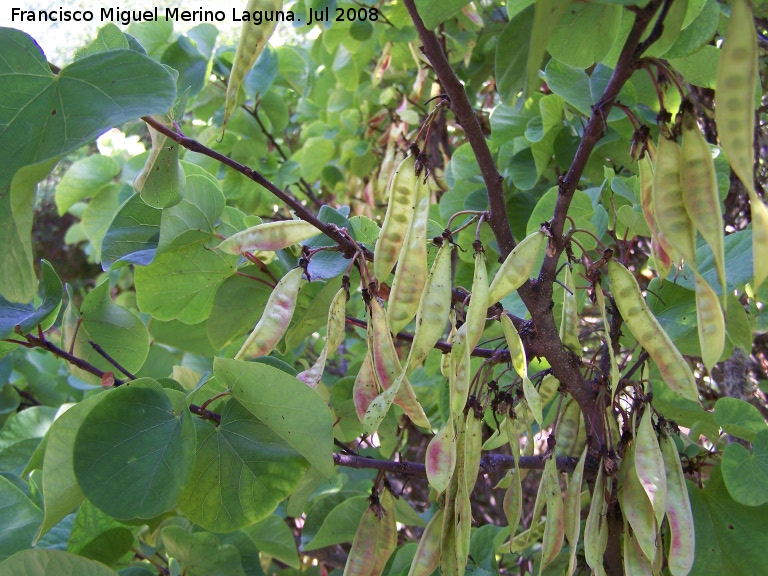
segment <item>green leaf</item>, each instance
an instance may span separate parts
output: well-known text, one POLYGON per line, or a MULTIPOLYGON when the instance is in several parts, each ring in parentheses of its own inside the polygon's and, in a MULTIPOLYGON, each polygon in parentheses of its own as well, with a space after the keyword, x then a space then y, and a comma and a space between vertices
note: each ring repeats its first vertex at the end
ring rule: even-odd
POLYGON ((747 353, 751 352, 753 343, 751 326, 747 313, 735 295, 729 294, 727 300, 727 307, 725 311, 726 326, 726 330, 728 337, 732 343, 740 348, 747 353))
POLYGON ((336 152, 333 142, 321 137, 314 137, 307 139, 302 149, 301 160, 301 176, 310 182, 317 180, 320 176, 323 169, 330 161, 334 159, 336 152))
POLYGON ((431 30, 435 28, 440 24, 453 17, 460 12, 463 7, 469 3, 469 0, 416 0, 415 5, 427 29, 431 30))
POLYGON ((245 533, 252 539, 263 553, 276 559, 294 568, 299 568, 300 564, 295 540, 291 530, 283 519, 275 515, 270 515, 258 523, 244 529, 245 533))
POLYGON ((768 429, 768 426, 758 409, 742 399, 725 397, 719 399, 715 405, 714 415, 717 422, 723 429, 727 433, 744 439, 750 442, 754 441, 758 433, 768 429))
POLYGON ((705 88, 715 89, 716 74, 721 52, 719 49, 714 46, 708 45, 689 55, 682 58, 676 58, 668 60, 674 69, 681 73, 688 83, 705 88))
POLYGON ((60 308, 63 295, 63 287, 60 279, 49 262, 43 260, 41 264, 42 270, 42 279, 40 283, 40 289, 42 301, 36 311, 31 305, 22 305, 9 302, 0 295, 0 338, 6 337, 13 333, 16 325, 20 325, 21 333, 27 333, 39 325, 46 331, 53 324, 60 308))
POLYGON ((649 283, 646 300, 649 308, 681 353, 687 355, 700 356, 700 346, 698 336, 695 295, 693 291, 682 286, 682 282, 675 283, 671 280, 660 281, 657 277, 649 283))
POLYGON ((95 39, 85 47, 78 49, 75 53, 74 60, 78 60, 97 53, 110 50, 129 49, 129 44, 126 37, 115 24, 111 22, 100 28, 95 39))
POLYGON ((540 65, 550 39, 555 30, 552 23, 559 22, 566 10, 571 4, 569 0, 541 0, 535 3, 535 17, 532 26, 526 68, 526 95, 537 89, 540 83, 539 76, 540 65))
POLYGON ((67 548, 69 552, 110 565, 114 564, 130 550, 134 542, 134 535, 129 527, 113 519, 86 500, 79 508, 74 525, 72 529, 67 548))
POLYGON ((214 374, 250 412, 307 459, 315 467, 328 478, 334 475, 332 420, 328 407, 316 392, 297 379, 275 368, 262 364, 215 358, 214 363, 214 374))
POLYGON ((160 254, 172 248, 183 246, 211 238, 214 233, 214 229, 224 210, 225 200, 218 180, 201 167, 183 161, 181 165, 186 175, 186 180, 184 198, 177 204, 162 211, 158 252, 160 254))
POLYGON ((101 248, 101 255, 102 267, 107 271, 117 262, 149 265, 154 259, 160 236, 160 226, 162 211, 146 204, 139 194, 134 194, 124 202, 115 215, 102 239, 101 248))
POLYGON ((49 576, 54 574, 58 576, 118 576, 116 572, 98 562, 63 551, 39 549, 35 550, 22 550, 0 564, 0 572, 16 576, 49 576))
MULTIPOLYGON (((229 344, 252 329, 262 315, 272 289, 263 283, 243 276, 238 275, 227 278, 216 291, 212 308, 207 321, 207 333, 210 341, 214 348, 218 350, 229 344)), ((253 265, 242 270, 243 274, 258 277, 262 275, 258 268, 253 265)))
POLYGON ((243 570, 239 553, 233 545, 220 545, 216 536, 209 533, 200 533, 190 534, 182 528, 177 526, 167 526, 161 532, 164 544, 170 556, 178 560, 185 572, 191 576, 209 576, 213 574, 223 574, 235 576, 247 576, 243 570))
POLYGON ((720 9, 717 0, 707 0, 703 2, 688 1, 688 12, 686 20, 692 9, 698 7, 700 10, 693 20, 687 24, 679 33, 671 46, 662 56, 666 59, 685 57, 695 52, 711 40, 716 32, 720 15, 720 9))
POLYGON ((73 466, 79 483, 85 496, 102 511, 119 520, 150 519, 173 509, 191 473, 194 462, 195 440, 194 427, 182 394, 172 390, 165 390, 154 380, 145 377, 113 390, 91 410, 84 420, 75 440, 73 466))
POLYGON ((721 576, 725 574, 759 574, 768 573, 768 557, 765 553, 765 535, 768 531, 768 505, 757 507, 747 507, 732 499, 723 481, 720 466, 712 468, 705 490, 700 490, 691 481, 687 483, 694 518, 696 545, 695 562, 690 573, 699 576, 721 576))
POLYGON ((56 409, 45 406, 35 406, 17 413, 10 417, 0 431, 0 470, 20 475, 50 427, 55 417, 56 409))
POLYGON ((150 126, 149 130, 152 142, 152 146, 143 169, 134 182, 134 187, 141 195, 142 200, 152 207, 163 208, 177 204, 183 197, 185 186, 185 173, 179 161, 179 153, 180 145, 150 126))
POLYGON ((330 511, 324 519, 319 529, 313 538, 306 544, 302 546, 302 551, 307 552, 340 543, 350 542, 354 539, 357 528, 364 511, 369 507, 370 502, 367 496, 363 495, 346 499, 330 511))
POLYGON ((526 74, 530 44, 530 31, 533 27, 535 11, 534 6, 529 6, 511 19, 499 36, 495 58, 496 82, 498 91, 503 103, 511 105, 516 99, 519 92, 525 88, 526 74))
MULTIPOLYGON (((647 57, 657 57, 664 53, 673 45, 680 34, 686 14, 689 2, 688 0, 679 0, 670 4, 669 9, 664 18, 660 36, 643 52, 642 56, 647 57)), ((657 12, 656 16, 647 27, 643 39, 647 38, 656 25, 661 12, 657 12)))
POLYGON ((134 21, 127 27, 127 33, 133 36, 143 47, 146 51, 148 55, 154 58, 159 58, 169 43, 169 39, 173 31, 173 20, 160 19, 143 22, 134 21))
POLYGON ((759 506, 768 502, 768 427, 757 433, 752 442, 752 451, 737 442, 728 445, 723 453, 722 468, 723 479, 731 496, 736 501, 747 506, 759 506))
POLYGON ((262 563, 260 551, 256 544, 242 529, 228 534, 218 535, 218 540, 221 545, 230 545, 238 551, 240 558, 242 568, 247 576, 266 576, 262 567, 262 563))
MULTIPOLYGON (((2 527, 0 531, 0 561, 6 560, 10 556, 19 551, 30 547, 32 539, 42 518, 42 512, 32 501, 6 478, 0 475, 0 516, 3 520, 2 527)), ((4 572, 15 575, 20 572, 4 572)), ((3 565, 0 563, 0 572, 2 572, 3 565)))
POLYGON ((651 381, 654 401, 654 405, 665 418, 685 427, 692 428, 696 426, 713 444, 719 437, 719 427, 712 412, 704 410, 699 403, 683 398, 671 390, 667 384, 659 378, 651 381))
MULTIPOLYGON (((594 213, 591 200, 587 194, 577 189, 568 210, 568 214, 573 220, 573 225, 579 228, 584 228, 595 233, 596 230, 591 220, 594 213)), ((540 228, 541 224, 551 218, 558 195, 558 188, 551 188, 540 198, 528 220, 526 235, 533 233, 540 228)), ((587 250, 593 249, 596 243, 592 237, 585 234, 579 234, 578 240, 587 250)))
POLYGON ((197 95, 203 87, 206 79, 208 59, 199 52, 197 48, 187 36, 179 36, 176 41, 166 48, 160 60, 164 64, 168 65, 179 72, 177 82, 177 90, 180 94, 189 89, 192 96, 197 95))
POLYGON ((280 502, 287 497, 296 486, 307 467, 305 459, 284 440, 252 414, 235 399, 230 399, 224 406, 219 427, 204 421, 196 420, 197 438, 197 450, 194 471, 179 501, 180 508, 190 520, 210 531, 223 533, 240 529, 259 521, 271 514, 280 502))
POLYGON ((37 540, 73 511, 85 499, 77 480, 73 465, 73 458, 75 439, 84 419, 95 406, 106 396, 101 393, 90 397, 72 406, 54 421, 47 442, 43 463, 43 484, 44 518, 35 538, 37 540))
POLYGON ((83 231, 93 247, 97 261, 101 259, 101 248, 103 237, 107 232, 117 210, 123 201, 131 195, 132 191, 128 185, 123 186, 113 184, 106 187, 94 198, 88 204, 83 213, 81 225, 83 231))
POLYGON ((113 182, 115 178, 120 172, 122 166, 113 158, 97 154, 82 159, 72 164, 64 175, 56 188, 55 199, 59 215, 63 215, 76 203, 86 198, 95 197, 104 187, 113 182))
POLYGON ((160 320, 168 320, 177 319, 188 324, 195 324, 209 318, 215 293, 224 280, 234 273, 238 256, 225 255, 206 249, 200 242, 170 250, 157 257, 148 267, 138 267, 135 271, 135 281, 138 305, 140 310, 160 320))
MULTIPOLYGON (((36 288, 36 278, 32 262, 32 251, 31 238, 33 209, 37 183, 46 177, 56 163, 55 159, 20 168, 12 178, 6 167, 0 174, 0 244, 3 248, 0 252, 0 295, 13 302, 28 303, 34 296, 36 288)), ((2 150, 3 142, 2 126, 0 126, 0 150, 2 150)))
MULTIPOLYGON (((63 330, 64 334, 64 347, 78 357, 104 371, 115 371, 115 367, 110 363, 90 345, 89 341, 95 342, 125 369, 131 372, 139 370, 147 357, 149 346, 149 336, 146 326, 135 313, 113 302, 110 296, 109 280, 105 280, 90 292, 83 301, 79 315, 77 315, 71 301, 65 313, 63 330)), ((70 371, 86 382, 100 383, 100 378, 70 364, 70 371)))
POLYGON ((359 243, 361 243, 371 250, 373 250, 380 231, 379 225, 376 222, 365 216, 352 216, 349 220, 354 236, 359 243))
POLYGON ((563 64, 575 68, 586 69, 606 56, 615 42, 620 26, 623 11, 620 6, 589 3, 572 3, 555 27, 547 48, 552 57, 563 64))

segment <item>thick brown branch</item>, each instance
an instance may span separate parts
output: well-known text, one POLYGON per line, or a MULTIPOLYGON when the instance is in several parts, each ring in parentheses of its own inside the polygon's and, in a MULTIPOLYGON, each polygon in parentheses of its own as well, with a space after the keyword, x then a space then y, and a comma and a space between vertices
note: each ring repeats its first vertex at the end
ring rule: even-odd
MULTIPOLYGON (((338 466, 342 466, 360 469, 374 469, 406 475, 426 476, 425 464, 413 462, 398 462, 368 458, 360 456, 334 453, 334 463, 338 466)), ((513 468, 514 460, 512 456, 497 454, 487 454, 482 456, 480 466, 483 473, 496 474, 502 473, 513 468)), ((519 462, 519 469, 543 469, 546 461, 543 456, 521 456, 519 462)), ((570 473, 575 469, 578 459, 569 457, 558 457, 556 461, 558 470, 570 473)), ((595 461, 594 466, 598 466, 595 461)))
POLYGON ((462 127, 478 162, 486 187, 490 210, 490 217, 488 221, 493 231, 503 259, 514 248, 515 242, 507 215, 503 192, 503 179, 499 173, 471 103, 462 84, 450 64, 436 35, 426 28, 416 8, 413 0, 403 0, 406 6, 423 43, 422 50, 429 61, 451 102, 451 108, 458 122, 462 127))
POLYGON ((195 140, 182 135, 154 119, 150 117, 142 117, 142 120, 156 130, 187 149, 212 158, 242 174, 260 185, 293 210, 299 218, 313 225, 320 231, 337 243, 346 257, 351 258, 357 250, 357 245, 337 229, 322 222, 295 198, 282 190, 258 172, 210 148, 195 140))

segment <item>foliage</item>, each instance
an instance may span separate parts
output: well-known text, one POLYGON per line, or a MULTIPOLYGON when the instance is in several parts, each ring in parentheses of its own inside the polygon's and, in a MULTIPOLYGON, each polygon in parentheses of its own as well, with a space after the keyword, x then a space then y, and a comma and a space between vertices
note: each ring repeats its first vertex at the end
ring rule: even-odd
POLYGON ((269 29, 245 22, 240 47, 218 44, 216 26, 205 22, 179 35, 167 21, 132 22, 124 31, 110 23, 68 62, 50 63, 31 37, 15 29, 0 28, 4 103, 0 110, 0 147, 7 161, 0 180, 0 572, 17 574, 320 574, 486 574, 685 574, 768 573, 765 549, 768 526, 768 405, 765 400, 766 263, 759 253, 768 235, 768 212, 760 197, 768 183, 765 78, 768 10, 764 2, 699 0, 483 2, 422 0, 341 2, 250 0, 247 9, 287 10, 300 21, 277 28, 290 41, 268 45, 269 29), (40 233, 32 234, 37 186, 52 172, 57 215, 73 222, 60 242, 85 253, 101 274, 60 278, 60 259, 33 261, 40 233), (141 152, 116 145, 125 136, 144 144, 141 152))

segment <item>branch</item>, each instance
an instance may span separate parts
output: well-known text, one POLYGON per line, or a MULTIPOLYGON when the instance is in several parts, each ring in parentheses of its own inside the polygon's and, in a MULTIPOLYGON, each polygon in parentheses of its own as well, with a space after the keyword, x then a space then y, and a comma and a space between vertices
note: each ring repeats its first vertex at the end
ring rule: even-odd
POLYGON ((516 245, 507 216, 503 192, 503 178, 499 173, 475 113, 464 88, 450 64, 436 35, 426 28, 416 8, 413 0, 403 0, 423 43, 421 50, 429 61, 451 102, 451 109, 464 131, 479 165, 485 183, 490 209, 490 216, 488 220, 498 244, 501 257, 505 258, 516 245))
POLYGON ((212 158, 233 169, 260 185, 293 210, 299 218, 311 224, 324 234, 336 242, 346 258, 351 258, 358 249, 357 244, 345 236, 337 229, 322 222, 302 205, 297 199, 283 191, 258 172, 210 148, 195 140, 178 133, 153 118, 145 116, 140 119, 156 130, 185 148, 212 158))
MULTIPOLYGON (((333 457, 335 465, 359 469, 374 469, 406 475, 417 476, 426 476, 425 464, 410 462, 399 462, 384 460, 378 460, 361 456, 334 453, 333 457)), ((487 454, 481 457, 480 467, 484 473, 495 474, 502 473, 514 467, 514 457, 500 454, 487 454)), ((543 470, 547 458, 540 456, 521 456, 518 465, 520 469, 534 469, 543 470)), ((557 470, 570 473, 575 469, 578 459, 570 457, 556 457, 557 470)), ((597 469, 598 462, 586 462, 591 467, 597 469)))

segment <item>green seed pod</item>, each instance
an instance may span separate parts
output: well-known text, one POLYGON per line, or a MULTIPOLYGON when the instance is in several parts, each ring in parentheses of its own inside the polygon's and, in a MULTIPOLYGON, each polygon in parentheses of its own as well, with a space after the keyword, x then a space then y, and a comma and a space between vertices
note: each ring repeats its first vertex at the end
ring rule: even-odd
POLYGON ((578 356, 582 356, 582 351, 578 336, 578 312, 574 281, 570 266, 565 266, 565 273, 564 284, 566 288, 564 291, 560 330, 560 338, 565 346, 572 352, 578 356))
POLYGON ((547 242, 547 235, 539 229, 528 236, 519 243, 506 258, 497 272, 489 288, 488 302, 492 304, 497 302, 520 287, 528 280, 538 259, 541 248, 547 242))
POLYGON ((449 419, 446 423, 429 442, 426 452, 426 471, 429 484, 439 493, 444 492, 447 488, 454 470, 456 462, 456 436, 452 419, 449 419))
POLYGON ((381 574, 389 558, 397 545, 397 531, 395 517, 394 500, 389 491, 385 489, 380 498, 380 505, 376 511, 373 507, 368 507, 361 518, 350 551, 343 575, 348 576, 370 576, 376 574, 381 574))
POLYGON ((603 551, 601 548, 601 541, 600 534, 602 525, 607 523, 606 517, 607 507, 605 496, 608 486, 604 473, 602 458, 599 465, 598 473, 595 482, 589 512, 585 523, 584 542, 584 547, 585 557, 588 565, 594 570, 602 569, 603 563, 603 551))
MULTIPOLYGON (((655 218, 659 229, 670 245, 693 269, 696 265, 695 234, 695 228, 685 207, 680 174, 681 160, 680 147, 676 142, 667 138, 663 130, 659 140, 658 150, 654 172, 654 177, 652 193, 652 204, 655 218)), ((679 259, 672 255, 673 259, 679 259)))
POLYGON ((694 273, 697 314, 697 324, 702 360, 710 373, 714 366, 721 358, 725 344, 726 332, 724 313, 716 294, 703 277, 696 272, 694 273))
POLYGON ((577 549, 581 527, 581 494, 584 469, 588 448, 585 446, 580 458, 573 473, 568 481, 564 510, 565 534, 570 547, 569 563, 569 567, 566 574, 570 576, 574 573, 576 567, 577 549))
POLYGON ((285 220, 260 224, 235 234, 225 240, 215 248, 229 254, 239 254, 243 252, 266 251, 274 251, 286 248, 310 238, 321 233, 314 226, 302 220, 285 220))
POLYGON ((427 525, 422 535, 415 553, 408 576, 429 576, 437 569, 440 564, 441 552, 441 535, 444 510, 439 509, 433 516, 427 525))
POLYGON ((390 185, 387 209, 376 244, 374 253, 373 272, 375 277, 380 281, 386 280, 393 268, 402 247, 413 216, 416 209, 416 193, 418 177, 415 172, 415 164, 416 156, 411 154, 401 162, 392 178, 390 185))
POLYGON ((556 467, 556 461, 553 457, 545 463, 544 473, 541 481, 545 490, 547 510, 547 520, 542 545, 542 555, 540 572, 554 560, 561 550, 564 538, 565 522, 562 493, 560 487, 558 473, 556 467))
POLYGON ((416 325, 414 337, 406 364, 406 371, 410 372, 422 364, 445 330, 451 307, 451 261, 452 245, 448 242, 444 242, 440 248, 431 269, 419 303, 419 308, 416 315, 416 325))
POLYGON ((543 422, 542 407, 542 401, 539 393, 527 377, 527 360, 525 356, 525 351, 519 335, 508 315, 502 313, 501 320, 502 327, 508 345, 513 366, 516 371, 523 381, 523 391, 527 402, 533 413, 535 420, 540 423, 543 422))
MULTIPOLYGON (((605 337, 606 346, 608 350, 611 367, 611 404, 618 388, 620 381, 620 376, 618 366, 613 348, 610 344, 609 327, 610 325, 608 320, 604 294, 599 280, 596 280, 594 294, 603 319, 603 330, 605 337)), ((608 419, 611 421, 614 419, 608 419)))
POLYGON ((235 357, 236 360, 253 358, 269 355, 285 333, 289 326, 295 309, 298 293, 303 281, 304 269, 299 267, 288 272, 274 288, 268 300, 261 318, 235 357))
POLYGON ((659 572, 655 572, 640 548, 635 536, 630 530, 626 519, 624 519, 623 542, 623 558, 624 572, 625 576, 652 576, 659 572))
POLYGON ((710 246, 713 254, 715 265, 724 295, 726 291, 723 221, 714 162, 709 147, 692 114, 686 109, 683 114, 682 127, 681 162, 681 176, 684 205, 692 222, 710 246))
POLYGON ((669 337, 649 310, 633 275, 623 266, 614 260, 609 260, 608 269, 615 301, 626 324, 639 343, 645 348, 656 363, 665 381, 674 392, 685 398, 698 402, 698 391, 694 377, 688 365, 669 337))
POLYGON ((420 298, 427 280, 427 240, 426 233, 429 216, 430 190, 423 178, 417 176, 415 184, 415 200, 413 214, 400 252, 389 299, 389 303, 387 311, 391 329, 395 334, 404 328, 413 318, 417 313, 420 303, 420 298))
POLYGON ((451 371, 449 376, 450 398, 451 412, 454 417, 460 415, 463 411, 466 405, 468 397, 471 378, 471 360, 470 351, 467 341, 467 325, 465 322, 457 331, 452 344, 451 357, 451 371))
POLYGON ((557 424, 555 456, 574 456, 580 453, 586 442, 586 433, 582 414, 579 406, 573 399, 569 399, 565 404, 557 424))
POLYGON ((695 558, 695 533, 693 516, 685 480, 677 449, 674 443, 670 437, 663 436, 659 441, 667 478, 666 516, 668 521, 671 537, 668 553, 668 566, 670 573, 674 576, 685 576, 690 572, 695 558))
POLYGON ((357 375, 353 388, 353 399, 356 411, 360 421, 362 422, 369 406, 378 395, 378 385, 376 378, 371 351, 369 349, 357 375))
MULTIPOLYGON (((267 22, 257 25, 249 21, 243 21, 241 32, 227 87, 224 120, 225 125, 237 107, 240 88, 245 77, 260 55, 277 25, 277 20, 271 22, 267 22)), ((272 12, 282 10, 282 0, 248 0, 246 10, 250 13, 265 11, 272 12)))
POLYGON ((298 374, 297 378, 301 380, 314 389, 322 376, 328 356, 332 354, 337 350, 344 338, 345 319, 345 314, 347 299, 347 288, 342 286, 335 296, 330 306, 328 316, 326 334, 326 342, 320 355, 312 367, 298 374))
POLYGON ((635 472, 654 510, 657 526, 661 526, 666 508, 667 480, 664 471, 664 465, 657 438, 652 426, 650 409, 645 409, 636 433, 635 442, 635 472))
POLYGON ((619 473, 623 478, 623 482, 618 491, 619 503, 623 514, 632 528, 639 546, 647 558, 654 558, 656 553, 658 527, 657 527, 654 509, 642 484, 637 472, 635 461, 636 448, 633 443, 625 453, 619 473))
POLYGON ((172 206, 180 202, 183 196, 186 182, 185 173, 179 161, 179 152, 180 146, 150 126, 149 129, 152 145, 149 155, 141 172, 134 181, 134 187, 146 204, 155 208, 164 208, 172 206))
POLYGON ((509 471, 510 480, 510 484, 505 494, 503 502, 503 509, 508 522, 510 533, 510 543, 515 536, 515 533, 522 517, 522 506, 523 502, 522 485, 522 476, 519 467, 520 454, 519 445, 519 434, 512 423, 509 419, 505 419, 505 422, 501 425, 506 428, 513 457, 514 457, 514 467, 509 471))
POLYGON ((485 253, 482 251, 476 251, 474 255, 475 263, 471 297, 469 307, 466 316, 468 347, 472 350, 476 347, 480 339, 486 323, 487 311, 490 303, 488 299, 489 287, 487 274, 485 253))

